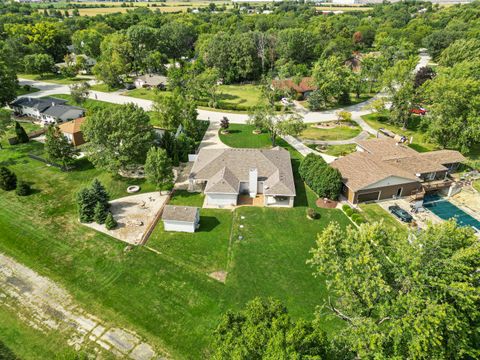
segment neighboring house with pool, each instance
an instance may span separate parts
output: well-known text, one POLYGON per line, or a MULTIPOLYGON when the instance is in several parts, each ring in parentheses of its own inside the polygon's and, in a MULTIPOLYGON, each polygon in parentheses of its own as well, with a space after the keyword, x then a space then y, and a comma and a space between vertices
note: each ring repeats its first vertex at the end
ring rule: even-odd
POLYGON ((340 171, 343 181, 343 194, 351 204, 357 204, 362 202, 392 199, 403 197, 410 197, 412 201, 422 200, 427 194, 441 190, 452 192, 456 185, 449 174, 455 171, 465 159, 463 155, 457 151, 451 150, 443 150, 421 153, 390 138, 377 138, 358 142, 356 152, 335 160, 330 165, 340 171))

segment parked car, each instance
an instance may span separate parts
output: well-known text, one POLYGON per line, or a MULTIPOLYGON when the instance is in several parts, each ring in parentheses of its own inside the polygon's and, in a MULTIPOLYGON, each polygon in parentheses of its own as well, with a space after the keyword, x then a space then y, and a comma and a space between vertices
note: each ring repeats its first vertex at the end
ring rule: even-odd
POLYGON ((136 89, 136 86, 132 83, 126 83, 125 85, 125 89, 127 90, 131 90, 136 89))
POLYGON ((282 98, 281 101, 283 105, 287 106, 291 106, 294 104, 287 98, 282 98))
POLYGON ((408 223, 412 222, 413 218, 408 212, 401 208, 397 205, 391 205, 393 206, 389 206, 388 210, 395 216, 402 221, 408 223))
POLYGON ((413 114, 422 115, 420 116, 426 115, 427 111, 426 109, 419 107, 421 108, 415 108, 410 110, 411 113, 413 114))

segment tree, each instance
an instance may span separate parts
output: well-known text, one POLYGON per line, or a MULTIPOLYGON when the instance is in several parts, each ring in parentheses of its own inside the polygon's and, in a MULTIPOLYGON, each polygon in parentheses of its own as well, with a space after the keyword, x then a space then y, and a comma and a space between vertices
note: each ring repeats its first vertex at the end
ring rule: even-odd
POLYGON ((99 202, 97 202, 94 208, 94 213, 93 220, 98 224, 104 224, 105 222, 109 212, 108 213, 104 206, 104 205, 99 202))
MULTIPOLYGON (((0 139, 5 135, 8 128, 11 124, 12 123, 11 114, 9 110, 4 109, 0 109, 0 139)), ((3 147, 0 140, 0 149, 3 149, 3 147)))
POLYGON ((89 89, 90 89, 90 85, 86 82, 81 82, 83 83, 79 83, 70 85, 70 93, 73 101, 78 104, 83 104, 88 97, 90 92, 89 89))
POLYGON ((77 203, 79 218, 82 223, 89 223, 95 220, 97 223, 102 224, 106 217, 109 206, 108 202, 109 198, 108 194, 103 185, 96 179, 94 179, 90 187, 81 189, 77 194, 77 203))
POLYGON ((24 56, 24 68, 25 72, 33 74, 37 74, 42 76, 48 73, 53 72, 54 66, 54 61, 53 57, 47 54, 33 54, 24 56))
POLYGON ((168 190, 172 188, 174 176, 171 161, 164 149, 152 147, 148 152, 147 157, 145 164, 145 172, 146 178, 160 190, 168 190))
POLYGON ((25 130, 20 124, 19 122, 15 122, 15 132, 19 143, 25 143, 29 142, 29 138, 25 130))
POLYGON ((473 61, 477 60, 480 56, 480 40, 476 38, 470 39, 463 39, 457 40, 449 45, 446 49, 442 51, 439 57, 439 65, 451 67, 458 63, 465 61, 473 61))
POLYGON ((342 178, 340 172, 328 165, 322 157, 312 153, 303 158, 299 168, 299 173, 302 178, 320 198, 327 198, 336 200, 340 194, 342 186, 342 178))
POLYGON ((415 75, 414 80, 414 88, 416 89, 423 85, 426 81, 433 79, 435 77, 436 73, 432 68, 428 66, 424 66, 424 67, 419 68, 415 75))
POLYGON ((112 230, 116 228, 117 226, 117 222, 114 218, 111 212, 108 212, 107 216, 105 220, 105 225, 107 230, 112 230))
POLYGON ((195 99, 199 100, 208 99, 208 107, 216 108, 218 104, 218 88, 219 74, 216 69, 208 69, 203 72, 194 78, 192 82, 190 91, 191 91, 195 99))
POLYGON ((327 285, 330 295, 322 307, 346 324, 336 334, 333 340, 343 351, 337 358, 400 359, 451 359, 474 358, 478 356, 479 286, 480 246, 473 230, 468 227, 459 227, 453 220, 436 225, 432 225, 413 236, 405 232, 393 232, 384 223, 364 224, 358 229, 349 228, 345 230, 336 223, 332 223, 319 235, 309 263, 314 267, 316 273, 322 280, 328 278, 327 285))
POLYGON ((154 137, 153 129, 150 123, 150 119, 144 110, 133 104, 127 104, 116 107, 109 107, 97 110, 87 117, 82 129, 85 138, 88 142, 85 149, 88 158, 92 161, 94 165, 102 169, 115 173, 121 170, 125 170, 130 166, 134 166, 144 164, 146 157, 148 151, 152 145, 154 137))
POLYGON ((423 95, 426 101, 428 110, 426 122, 428 129, 428 133, 433 141, 443 147, 461 150, 463 152, 469 152, 472 146, 480 141, 480 129, 478 125, 478 120, 480 116, 480 79, 478 75, 479 61, 467 62, 457 64, 451 68, 441 68, 437 76, 425 84, 423 95))
POLYGON ((352 119, 352 115, 351 113, 347 111, 341 110, 342 111, 337 111, 336 113, 338 121, 343 121, 350 122, 352 119))
POLYGON ((196 112, 195 102, 186 98, 177 91, 174 91, 172 94, 158 95, 155 99, 153 106, 153 110, 162 127, 171 130, 176 130, 181 123, 185 127, 190 127, 192 122, 196 121, 198 113, 196 112))
MULTIPOLYGON (((328 104, 341 99, 347 100, 348 96, 353 84, 353 78, 352 71, 343 64, 345 63, 335 56, 332 56, 316 63, 313 70, 313 74, 314 82, 318 89, 313 92, 314 98, 309 103, 311 107, 315 107, 322 104, 328 104)), ((316 111, 319 108, 311 108, 316 111)))
POLYGON ((101 54, 100 59, 94 67, 93 72, 98 79, 101 80, 111 88, 121 86, 126 75, 130 73, 133 55, 133 51, 132 46, 127 37, 127 36, 121 33, 114 33, 106 36, 101 43, 101 54))
POLYGON ((95 29, 83 29, 75 32, 72 36, 72 42, 76 52, 86 54, 86 55, 94 58, 98 58, 101 53, 100 46, 104 36, 100 32, 95 29))
POLYGON ((52 125, 48 127, 46 134, 45 149, 48 159, 53 162, 61 162, 63 169, 68 169, 68 166, 72 164, 76 155, 76 151, 73 145, 68 140, 64 135, 58 126, 52 125))
POLYGON ((274 108, 267 105, 258 105, 249 115, 248 124, 253 126, 256 128, 269 133, 272 144, 272 146, 276 146, 276 140, 277 136, 296 136, 306 129, 306 127, 301 116, 295 113, 288 116, 280 115, 276 117, 274 108))
POLYGON ((227 132, 228 129, 230 124, 229 121, 229 119, 225 116, 221 119, 220 123, 220 127, 224 133, 227 132))
POLYGON ((324 332, 320 330, 313 324, 305 320, 293 320, 288 313, 286 308, 277 300, 256 298, 247 303, 245 309, 237 312, 229 311, 222 317, 214 333, 214 345, 212 358, 217 360, 230 359, 326 359, 329 352, 329 344, 324 332))
POLYGON ((15 174, 11 170, 4 166, 3 166, 1 167, 0 168, 0 189, 7 191, 9 191, 15 189, 17 184, 17 178, 15 174))
POLYGON ((17 77, 14 69, 6 63, 0 59, 0 108, 8 104, 16 98, 16 92, 18 84, 17 77))
POLYGON ((19 196, 27 196, 31 194, 31 186, 27 183, 23 181, 18 181, 16 187, 16 194, 19 196))

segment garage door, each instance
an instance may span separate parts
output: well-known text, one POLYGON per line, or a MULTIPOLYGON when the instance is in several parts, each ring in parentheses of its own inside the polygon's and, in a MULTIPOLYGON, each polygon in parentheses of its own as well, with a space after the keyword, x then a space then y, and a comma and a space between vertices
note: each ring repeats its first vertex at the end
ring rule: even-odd
POLYGON ((358 195, 357 200, 359 202, 363 202, 377 200, 379 196, 380 192, 378 191, 374 192, 361 194, 358 195))

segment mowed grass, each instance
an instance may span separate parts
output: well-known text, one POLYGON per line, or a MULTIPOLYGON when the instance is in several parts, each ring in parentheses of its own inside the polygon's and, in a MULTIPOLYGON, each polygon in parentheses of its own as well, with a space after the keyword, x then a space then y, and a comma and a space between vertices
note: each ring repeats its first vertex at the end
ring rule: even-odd
POLYGON ((338 157, 346 155, 356 151, 356 144, 347 144, 345 145, 328 145, 324 151, 321 151, 326 154, 338 157))
POLYGON ((370 204, 360 204, 361 213, 365 218, 370 223, 382 221, 386 226, 390 227, 393 231, 402 232, 408 232, 408 227, 401 223, 388 212, 376 203, 372 203, 370 204))
POLYGON ((236 106, 240 105, 248 108, 253 107, 258 104, 261 99, 262 94, 261 92, 261 88, 259 85, 245 84, 240 85, 219 85, 219 108, 221 108, 223 104, 236 105, 236 106))
POLYGON ((219 129, 219 136, 221 141, 225 144, 230 147, 237 148, 268 148, 272 146, 269 134, 263 131, 261 134, 254 134, 255 127, 250 125, 238 124, 230 124, 227 134, 223 134, 219 129))
POLYGON ((335 127, 329 128, 319 128, 314 124, 308 126, 308 128, 301 133, 300 138, 312 140, 328 141, 335 140, 344 140, 353 138, 360 134, 361 130, 359 126, 351 124, 343 123, 335 127))
POLYGON ((28 88, 21 86, 20 85, 17 89, 16 94, 17 96, 21 96, 33 93, 40 91, 38 88, 32 87, 28 88))
POLYGON ((430 142, 427 135, 420 129, 421 116, 413 116, 409 126, 405 130, 395 125, 388 123, 388 116, 384 113, 373 113, 367 115, 361 116, 369 125, 375 129, 383 128, 391 131, 397 134, 406 136, 409 141, 412 136, 414 141, 409 146, 420 152, 425 152, 438 149, 438 146, 430 142))
MULTIPOLYGON (((227 210, 202 211, 204 230, 191 237, 180 235, 167 237, 160 224, 147 245, 157 249, 136 248, 129 252, 123 252, 126 244, 78 224, 75 202, 75 193, 97 177, 106 187, 112 198, 126 196, 126 186, 135 183, 141 184, 142 191, 154 191, 148 183, 114 177, 92 167, 86 159, 78 161, 76 170, 66 173, 28 158, 28 152, 42 151, 43 145, 37 142, 0 149, 0 164, 9 166, 21 180, 31 182, 35 192, 27 197, 17 197, 14 192, 0 191, 0 251, 64 286, 84 308, 101 319, 136 331, 158 349, 166 349, 174 359, 206 358, 212 333, 221 315, 228 309, 240 309, 254 296, 275 297, 284 302, 295 317, 313 318, 316 305, 322 304, 325 294, 325 284, 311 275, 312 270, 305 262, 310 256, 308 250, 314 246, 317 233, 330 221, 335 220, 344 225, 349 222, 340 211, 318 209, 322 216, 318 221, 307 220, 305 214, 307 205, 314 207, 315 196, 295 174, 297 194, 294 209, 240 208, 233 213, 227 210), (227 282, 223 284, 208 277, 207 272, 224 269, 228 271, 227 282), (241 216, 245 216, 243 229, 244 241, 230 240, 238 238, 241 216)), ((201 198, 179 192, 171 203, 199 205, 201 198)), ((300 155, 291 149, 293 156, 293 168, 298 169, 300 155)), ((335 330, 335 323, 322 324, 326 330, 335 330)), ((49 358, 46 349, 38 358, 49 358)))
POLYGON ((64 85, 68 85, 79 82, 84 82, 88 80, 88 79, 80 77, 74 77, 72 78, 66 77, 60 74, 47 74, 42 76, 34 74, 18 74, 18 78, 47 82, 64 85))

